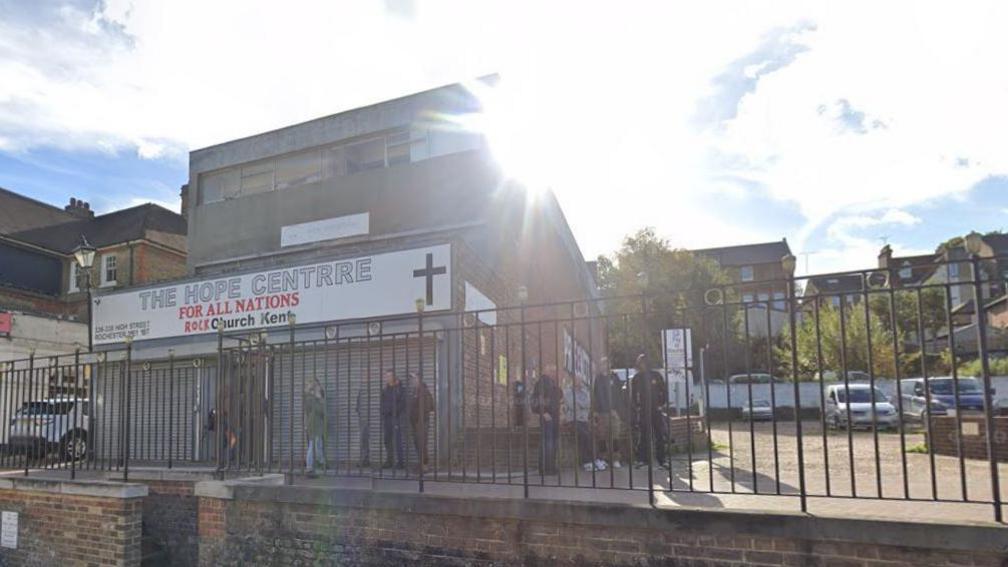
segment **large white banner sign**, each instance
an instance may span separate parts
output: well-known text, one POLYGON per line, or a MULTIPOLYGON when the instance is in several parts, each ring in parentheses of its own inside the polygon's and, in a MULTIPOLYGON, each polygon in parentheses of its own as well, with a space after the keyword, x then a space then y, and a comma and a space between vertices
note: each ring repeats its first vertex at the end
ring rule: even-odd
POLYGON ((446 245, 386 253, 163 286, 131 291, 115 292, 94 297, 93 322, 94 344, 120 343, 128 336, 141 340, 213 333, 222 327, 226 332, 288 325, 288 313, 294 313, 298 325, 341 320, 414 313, 417 299, 424 299, 426 311, 451 309, 451 247, 446 245))

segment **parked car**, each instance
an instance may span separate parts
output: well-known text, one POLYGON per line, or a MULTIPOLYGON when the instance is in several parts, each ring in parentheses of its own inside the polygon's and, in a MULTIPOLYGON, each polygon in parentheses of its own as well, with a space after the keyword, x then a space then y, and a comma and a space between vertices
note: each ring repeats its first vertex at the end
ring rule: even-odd
MULTIPOLYGON (((827 382, 843 381, 843 373, 832 370, 825 370, 821 374, 817 371, 813 378, 817 381, 821 380, 827 382)), ((871 376, 866 372, 858 370, 848 370, 846 374, 848 382, 871 382, 871 376)), ((876 380, 881 379, 876 376, 876 380)))
POLYGON ((772 382, 779 383, 785 382, 784 380, 778 377, 774 377, 767 373, 755 372, 751 373, 736 374, 729 377, 729 384, 768 384, 772 382))
POLYGON ((39 455, 44 455, 58 449, 63 459, 80 460, 86 456, 88 448, 88 437, 90 420, 89 413, 90 402, 86 399, 60 398, 47 399, 25 402, 10 420, 8 440, 8 448, 13 451, 39 455))
POLYGON ((897 411, 882 391, 877 388, 873 391, 869 384, 860 383, 836 384, 827 387, 826 397, 825 417, 828 425, 834 428, 860 427, 891 428, 897 427, 900 419, 897 411))
MULTIPOLYGON (((956 400, 956 384, 954 379, 948 376, 928 378, 910 378, 901 380, 899 387, 904 415, 908 418, 924 420, 927 416, 926 407, 929 392, 931 401, 930 416, 947 415, 948 409, 957 407, 956 400), (929 391, 925 393, 925 381, 929 391)), ((982 381, 972 377, 958 377, 958 410, 965 412, 984 412, 984 398, 982 381)), ((991 395, 995 394, 992 388, 991 395)))
POLYGON ((751 405, 745 402, 742 407, 742 419, 748 421, 769 421, 773 419, 774 412, 769 400, 753 400, 751 405))

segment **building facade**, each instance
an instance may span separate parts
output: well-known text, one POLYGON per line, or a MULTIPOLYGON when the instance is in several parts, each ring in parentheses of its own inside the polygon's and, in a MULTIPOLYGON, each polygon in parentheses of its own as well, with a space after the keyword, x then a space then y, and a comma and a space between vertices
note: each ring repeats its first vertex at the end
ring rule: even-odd
MULTIPOLYGON (((188 186, 183 190, 188 220, 187 277, 171 282, 97 294, 95 336, 100 348, 119 349, 129 335, 136 358, 163 359, 169 354, 217 364, 218 340, 227 349, 255 343, 281 349, 292 342, 306 347, 307 363, 264 354, 261 374, 248 378, 251 384, 265 384, 268 372, 290 373, 293 385, 319 378, 336 415, 349 415, 358 391, 376 416, 383 369, 420 373, 437 399, 440 439, 465 439, 469 429, 506 427, 509 403, 518 383, 556 367, 560 377, 589 371, 583 361, 592 344, 602 345, 602 333, 571 316, 595 310, 596 285, 553 194, 528 191, 499 168, 480 133, 461 128, 465 116, 480 112, 480 101, 462 85, 451 85, 191 152, 188 186)), ((278 390, 275 407, 282 411, 265 430, 297 429, 302 390, 297 387, 278 390)), ((208 391, 202 404, 240 414, 239 393, 225 389, 208 391)), ((343 459, 360 450, 356 439, 339 445, 334 438, 326 453, 343 459)), ((289 449, 279 437, 279 451, 289 449)))
POLYGON ((97 250, 89 282, 95 290, 113 290, 178 277, 185 273, 186 225, 183 217, 156 205, 148 204, 96 216, 87 203, 73 198, 63 210, 5 190, 0 191, 0 268, 0 312, 8 313, 13 321, 1 355, 7 359, 27 357, 32 350, 53 354, 72 351, 79 344, 87 347, 87 276, 78 269, 73 253, 84 237, 97 250))

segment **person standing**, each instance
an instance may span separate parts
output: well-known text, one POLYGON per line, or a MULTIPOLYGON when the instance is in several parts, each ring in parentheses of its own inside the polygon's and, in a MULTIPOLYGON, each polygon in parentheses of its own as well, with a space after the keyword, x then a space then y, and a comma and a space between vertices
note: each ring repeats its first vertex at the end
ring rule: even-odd
POLYGON ((359 465, 362 469, 370 466, 370 432, 369 409, 369 401, 367 393, 367 386, 365 385, 358 389, 355 402, 355 411, 358 419, 359 433, 360 458, 359 465))
POLYGON ((578 462, 586 472, 591 472, 594 468, 598 470, 606 470, 605 462, 595 458, 592 432, 590 427, 591 413, 591 395, 590 391, 579 374, 575 372, 569 385, 564 390, 562 406, 564 425, 573 424, 574 435, 576 440, 576 446, 578 462))
POLYGON ((556 474, 557 461, 556 456, 562 393, 555 379, 556 366, 551 364, 546 366, 546 372, 540 376, 534 387, 531 397, 531 411, 539 416, 541 435, 540 464, 540 473, 548 475, 556 474))
POLYGON ((404 452, 401 425, 405 414, 406 402, 402 384, 393 370, 385 370, 384 375, 384 384, 380 397, 380 407, 386 456, 383 468, 404 468, 404 452), (393 464, 393 455, 396 460, 393 464))
POLYGON ((325 392, 318 378, 313 378, 311 383, 305 393, 305 409, 307 444, 306 463, 307 475, 313 478, 316 474, 315 467, 317 462, 325 465, 324 445, 325 427, 325 392))
POLYGON ((662 375, 651 369, 646 354, 640 354, 636 360, 636 372, 631 380, 631 392, 634 411, 635 424, 638 431, 637 461, 640 466, 646 466, 651 460, 651 447, 658 466, 665 466, 666 446, 665 422, 663 409, 667 402, 668 397, 666 383, 662 375))
POLYGON ((593 385, 593 405, 597 446, 602 448, 609 460, 609 464, 616 469, 622 468, 621 458, 630 457, 630 453, 622 451, 625 445, 624 434, 624 426, 627 407, 626 390, 625 386, 616 374, 611 371, 608 359, 602 356, 599 371, 593 385))
POLYGON ((434 401, 429 389, 416 372, 409 373, 410 381, 410 396, 408 400, 409 406, 408 412, 410 417, 413 441, 414 446, 418 456, 418 468, 426 471, 428 463, 427 441, 429 416, 434 409, 434 401))

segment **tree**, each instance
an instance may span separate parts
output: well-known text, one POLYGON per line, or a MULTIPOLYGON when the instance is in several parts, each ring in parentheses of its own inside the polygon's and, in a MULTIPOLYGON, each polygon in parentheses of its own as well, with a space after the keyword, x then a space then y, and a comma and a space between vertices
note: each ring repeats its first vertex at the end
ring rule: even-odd
MULTIPOLYGON (((826 305, 818 305, 818 325, 814 305, 804 311, 796 332, 798 375, 800 380, 814 380, 819 370, 835 372, 842 380, 842 370, 846 367, 847 371, 868 371, 869 337, 871 342, 871 367, 876 377, 893 377, 896 373, 896 361, 893 350, 893 333, 882 323, 882 318, 874 316, 869 312, 867 322, 864 306, 860 304, 837 307, 826 305)), ((789 339, 776 349, 779 368, 791 374, 791 347, 789 339)), ((781 336, 789 337, 790 329, 786 327, 781 336)))
POLYGON ((694 350, 699 345, 725 340, 720 310, 706 305, 704 295, 708 290, 730 283, 728 275, 712 260, 681 249, 673 249, 666 240, 658 237, 650 226, 625 238, 620 249, 610 257, 600 256, 598 260, 599 283, 604 296, 615 298, 607 301, 605 307, 609 320, 610 359, 614 367, 631 367, 637 354, 644 351, 657 363, 662 363, 660 330, 668 328, 688 327, 692 329, 694 350))

